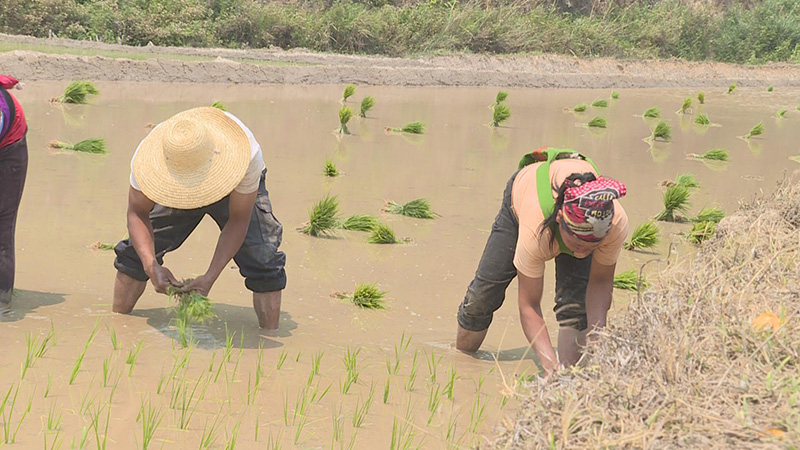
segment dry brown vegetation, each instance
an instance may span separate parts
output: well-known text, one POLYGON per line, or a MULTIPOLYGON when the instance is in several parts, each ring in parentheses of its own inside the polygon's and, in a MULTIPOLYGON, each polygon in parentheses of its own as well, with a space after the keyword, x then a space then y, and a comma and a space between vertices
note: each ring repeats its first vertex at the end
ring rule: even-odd
POLYGON ((580 367, 568 369, 549 381, 539 379, 526 387, 530 389, 514 420, 507 420, 493 444, 494 448, 556 448, 560 449, 619 448, 673 449, 678 448, 731 449, 795 448, 800 439, 800 276, 800 183, 782 182, 774 193, 743 204, 739 212, 721 222, 716 236, 705 242, 695 257, 667 264, 654 286, 636 298, 625 313, 612 319, 609 327, 597 335, 597 343, 588 349, 580 367))

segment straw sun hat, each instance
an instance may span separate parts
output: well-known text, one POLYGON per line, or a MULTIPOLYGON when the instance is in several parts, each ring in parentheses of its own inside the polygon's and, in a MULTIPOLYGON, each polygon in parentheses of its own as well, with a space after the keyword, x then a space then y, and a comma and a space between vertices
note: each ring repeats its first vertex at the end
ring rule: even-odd
POLYGON ((132 164, 133 175, 143 194, 157 204, 178 209, 195 209, 215 203, 231 193, 244 177, 251 158, 249 141, 241 127, 221 110, 211 107, 200 107, 178 113, 157 126, 141 143, 132 164))

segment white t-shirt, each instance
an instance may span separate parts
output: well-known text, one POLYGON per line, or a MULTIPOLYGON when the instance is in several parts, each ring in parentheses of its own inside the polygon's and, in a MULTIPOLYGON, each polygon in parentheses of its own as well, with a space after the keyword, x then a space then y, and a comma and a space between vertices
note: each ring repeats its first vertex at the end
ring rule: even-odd
MULTIPOLYGON (((255 137, 249 128, 239 119, 228 111, 224 113, 237 123, 242 129, 248 138, 250 144, 251 154, 251 160, 244 177, 240 183, 234 189, 235 192, 245 194, 255 192, 258 188, 261 173, 266 167, 264 162, 261 148, 255 137)), ((130 178, 130 186, 141 192, 141 189, 135 180, 132 169, 131 171, 130 178)), ((140 147, 137 146, 136 152, 134 154, 131 161, 131 169, 133 166, 133 162, 140 147)), ((160 123, 156 128, 161 125, 160 123)))

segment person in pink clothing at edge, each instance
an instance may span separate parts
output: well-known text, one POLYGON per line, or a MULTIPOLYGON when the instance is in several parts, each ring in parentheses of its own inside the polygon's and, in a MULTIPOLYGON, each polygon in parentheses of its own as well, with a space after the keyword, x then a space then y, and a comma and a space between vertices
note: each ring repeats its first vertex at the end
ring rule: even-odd
POLYGON ((17 100, 8 90, 13 88, 22 89, 22 84, 15 78, 0 74, 0 314, 8 310, 13 294, 15 267, 15 233, 16 221, 27 171, 28 155, 26 137, 27 125, 23 111, 17 100))
POLYGON ((501 208, 495 220, 478 268, 458 312, 457 349, 469 353, 477 352, 485 337, 494 313, 503 303, 506 289, 515 276, 519 278, 518 308, 523 331, 548 375, 560 367, 574 364, 580 359, 587 333, 606 324, 606 316, 611 304, 616 263, 627 235, 627 215, 618 200, 626 195, 626 186, 621 182, 600 176, 593 162, 580 153, 565 149, 542 148, 524 156, 517 171, 507 183, 501 208), (553 347, 542 314, 541 303, 545 263, 555 259, 556 282, 554 310, 559 327, 557 354, 553 347))

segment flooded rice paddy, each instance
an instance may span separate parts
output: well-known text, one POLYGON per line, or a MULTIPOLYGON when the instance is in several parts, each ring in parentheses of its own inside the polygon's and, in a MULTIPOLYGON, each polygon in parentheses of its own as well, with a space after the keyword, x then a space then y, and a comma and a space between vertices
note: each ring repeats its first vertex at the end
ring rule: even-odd
MULTIPOLYGON (((371 94, 378 101, 369 118, 350 122, 351 136, 335 137, 342 86, 249 86, 96 83, 102 94, 91 105, 54 107, 47 100, 60 94, 63 83, 31 83, 18 95, 28 116, 30 164, 17 230, 17 290, 12 312, 0 324, 4 353, 0 366, 0 399, 9 393, 3 413, 3 437, 18 448, 142 448, 151 433, 150 448, 365 448, 467 448, 481 442, 496 423, 514 412, 518 399, 505 397, 517 376, 532 376, 538 369, 526 346, 517 315, 515 282, 496 316, 478 359, 454 351, 457 307, 474 272, 507 181, 522 154, 544 145, 577 149, 592 157, 604 173, 628 184, 624 205, 633 228, 662 210, 660 182, 689 171, 703 184, 692 194, 691 214, 708 205, 730 210, 800 166, 788 158, 798 153, 800 90, 739 89, 729 96, 723 88, 705 89, 706 105, 693 105, 693 116, 674 113, 694 90, 625 90, 605 108, 591 108, 585 113, 563 112, 563 108, 610 96, 607 90, 512 89, 507 102, 513 114, 507 128, 488 128, 496 88, 388 88, 360 86, 350 105, 371 94), (283 223, 288 279, 279 332, 260 332, 248 292, 233 262, 210 292, 219 318, 192 330, 197 344, 185 350, 176 339, 167 298, 148 289, 131 316, 112 315, 113 252, 92 249, 94 242, 116 242, 126 235, 125 217, 130 157, 149 128, 180 110, 221 101, 252 129, 263 147, 274 213, 283 223), (334 239, 311 238, 294 230, 308 219, 308 209, 327 194, 338 195, 342 216, 365 212, 382 216, 408 244, 368 245, 365 233, 342 232, 334 239), (386 311, 361 310, 331 294, 371 281, 389 293, 386 311), (385 200, 405 201, 427 197, 440 219, 419 220, 380 213, 385 200), (49 140, 77 141, 91 137, 105 137, 110 153, 104 156, 57 152, 48 148, 49 140), (672 143, 643 143, 657 122, 639 117, 650 106, 658 106, 673 129, 672 143), (730 151, 729 163, 705 164, 685 157, 720 146, 730 151), (386 135, 384 126, 401 126, 416 119, 428 125, 423 136, 386 135), (580 125, 598 114, 608 119, 608 129, 590 129, 580 125), (327 157, 345 174, 331 180, 321 174, 327 157), (739 138, 763 120, 765 135, 748 142, 739 138), (695 126, 694 116, 705 112, 718 127, 695 126), (20 381, 20 369, 29 354, 34 360, 20 381), (780 108, 790 109, 783 120, 775 117, 780 108)), ((219 231, 208 217, 179 250, 166 256, 165 263, 180 279, 202 274, 210 261, 219 231)), ((655 252, 622 252, 618 272, 666 255, 672 241, 681 257, 694 251, 682 236, 692 225, 658 223, 665 237, 655 252)), ((552 313, 552 268, 548 267, 543 308, 552 334, 557 331, 552 313)), ((620 314, 632 294, 616 290, 614 314, 620 314)), ((646 273, 654 278, 660 265, 651 263, 646 273)))

